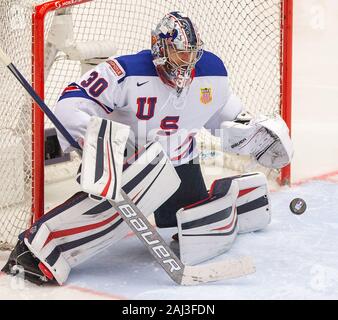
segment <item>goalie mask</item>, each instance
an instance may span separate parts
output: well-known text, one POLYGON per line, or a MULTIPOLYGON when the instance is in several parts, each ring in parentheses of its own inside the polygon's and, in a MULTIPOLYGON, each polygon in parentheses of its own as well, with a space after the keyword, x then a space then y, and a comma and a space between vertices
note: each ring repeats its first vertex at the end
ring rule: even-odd
POLYGON ((152 50, 153 62, 159 75, 163 82, 174 88, 179 93, 190 84, 194 76, 194 69, 196 64, 202 56, 203 52, 202 47, 203 43, 195 26, 188 17, 179 12, 171 12, 164 17, 152 32, 152 50))

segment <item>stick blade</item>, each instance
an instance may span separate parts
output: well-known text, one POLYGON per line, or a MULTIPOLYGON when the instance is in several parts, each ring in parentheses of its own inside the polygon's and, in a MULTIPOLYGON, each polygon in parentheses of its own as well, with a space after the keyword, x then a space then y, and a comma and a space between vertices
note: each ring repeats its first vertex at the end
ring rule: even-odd
POLYGON ((236 278, 255 273, 256 269, 252 258, 247 256, 245 257, 241 257, 237 259, 229 259, 214 263, 207 264, 203 265, 191 266, 185 266, 181 283, 181 285, 198 285, 204 283, 236 278))

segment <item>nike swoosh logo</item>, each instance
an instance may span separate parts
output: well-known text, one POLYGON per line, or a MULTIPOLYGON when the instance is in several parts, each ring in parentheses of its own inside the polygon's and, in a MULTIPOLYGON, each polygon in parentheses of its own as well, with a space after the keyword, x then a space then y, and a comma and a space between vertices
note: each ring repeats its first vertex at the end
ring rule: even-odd
POLYGON ((137 86, 139 87, 149 82, 150 81, 148 81, 141 83, 137 82, 137 86))

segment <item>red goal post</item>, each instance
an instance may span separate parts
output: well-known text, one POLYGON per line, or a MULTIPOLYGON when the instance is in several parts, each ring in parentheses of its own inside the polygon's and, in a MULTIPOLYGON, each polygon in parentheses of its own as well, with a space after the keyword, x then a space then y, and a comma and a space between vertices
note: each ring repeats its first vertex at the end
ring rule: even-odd
MULTIPOLYGON (((35 7, 32 20, 33 21, 32 42, 33 48, 32 75, 33 87, 43 100, 45 96, 45 76, 44 72, 45 54, 45 19, 48 14, 59 9, 80 5, 87 2, 91 2, 94 0, 59 0, 44 3, 35 7)), ((281 82, 280 87, 280 113, 291 130, 292 74, 292 30, 293 0, 283 0, 281 3, 281 24, 280 33, 281 39, 280 54, 281 58, 280 79, 281 82)), ((42 216, 44 212, 44 115, 34 103, 33 108, 33 124, 32 128, 33 132, 33 150, 32 189, 33 195, 32 210, 35 220, 42 216)), ((280 184, 288 184, 290 181, 290 166, 281 170, 280 179, 280 184)))
MULTIPOLYGON (((292 108, 292 69, 293 35, 293 0, 285 0, 283 4, 282 17, 281 21, 282 21, 281 31, 282 31, 282 49, 281 55, 283 59, 281 71, 282 73, 281 77, 282 81, 281 86, 281 115, 284 120, 288 126, 291 134, 292 108)), ((291 185, 291 166, 289 165, 281 170, 281 185, 291 185)))
MULTIPOLYGON (((85 3, 94 0, 59 0, 55 1, 51 1, 35 6, 32 18, 32 86, 34 89, 43 100, 45 99, 45 71, 44 67, 45 63, 45 19, 48 13, 61 9, 85 3)), ((33 103, 32 117, 33 121, 32 126, 32 132, 33 136, 32 141, 32 160, 33 164, 32 173, 32 202, 33 222, 44 214, 44 161, 45 157, 44 152, 44 114, 40 109, 36 103, 33 103)))

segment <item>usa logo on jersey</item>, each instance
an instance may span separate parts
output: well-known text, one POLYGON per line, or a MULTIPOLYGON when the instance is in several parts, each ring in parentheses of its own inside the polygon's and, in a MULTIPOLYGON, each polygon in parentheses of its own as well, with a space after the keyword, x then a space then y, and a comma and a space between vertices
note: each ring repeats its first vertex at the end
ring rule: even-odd
POLYGON ((212 100, 212 89, 210 88, 201 88, 200 100, 203 104, 207 104, 211 102, 212 100))

